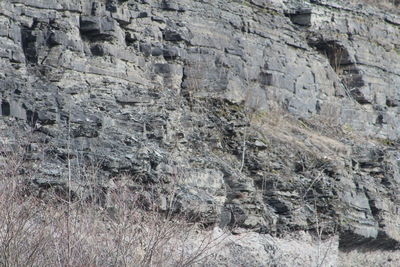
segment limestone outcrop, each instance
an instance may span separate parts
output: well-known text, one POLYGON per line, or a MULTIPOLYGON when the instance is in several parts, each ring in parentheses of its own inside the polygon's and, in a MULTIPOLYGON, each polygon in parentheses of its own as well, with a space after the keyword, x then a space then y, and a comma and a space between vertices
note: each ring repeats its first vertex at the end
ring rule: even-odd
POLYGON ((66 175, 72 170, 74 195, 84 198, 87 193, 82 167, 96 169, 102 204, 107 206, 107 191, 115 177, 130 176, 130 188, 143 192, 143 200, 158 205, 160 210, 173 210, 205 224, 231 228, 240 227, 262 234, 279 235, 301 231, 320 234, 321 238, 339 236, 339 249, 346 251, 357 249, 399 251, 400 233, 399 189, 400 179, 399 150, 400 124, 398 120, 400 101, 400 15, 369 5, 358 5, 341 1, 307 0, 105 0, 1 0, 0 8, 0 142, 5 150, 17 145, 27 148, 25 158, 37 166, 27 170, 33 188, 66 187, 66 175))

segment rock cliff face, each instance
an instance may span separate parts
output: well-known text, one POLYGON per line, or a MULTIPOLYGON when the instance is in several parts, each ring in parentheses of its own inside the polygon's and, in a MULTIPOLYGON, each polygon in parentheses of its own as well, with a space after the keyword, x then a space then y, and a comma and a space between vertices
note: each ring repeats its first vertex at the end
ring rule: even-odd
POLYGON ((131 190, 142 190, 145 201, 157 203, 162 210, 173 209, 205 224, 246 228, 263 234, 282 235, 298 231, 307 231, 323 237, 339 235, 339 248, 344 251, 358 249, 399 250, 400 234, 399 188, 400 178, 398 139, 400 135, 399 109, 400 101, 400 16, 369 6, 355 6, 341 1, 257 0, 118 0, 97 1, 85 0, 1 0, 0 5, 0 140, 6 150, 17 144, 27 148, 26 159, 37 165, 36 170, 28 169, 33 178, 31 184, 39 189, 52 185, 65 189, 69 163, 73 172, 73 193, 85 197, 87 183, 80 171, 82 166, 95 167, 99 174, 95 181, 102 187, 100 201, 107 206, 107 189, 113 186, 111 178, 129 174, 131 190))

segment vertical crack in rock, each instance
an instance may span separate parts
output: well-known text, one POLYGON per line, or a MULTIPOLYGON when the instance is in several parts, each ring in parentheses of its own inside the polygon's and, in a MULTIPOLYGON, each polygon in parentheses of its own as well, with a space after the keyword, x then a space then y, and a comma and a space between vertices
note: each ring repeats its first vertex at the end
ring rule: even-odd
POLYGON ((10 116, 10 103, 4 100, 2 100, 1 103, 1 115, 4 116, 10 116))
POLYGON ((37 64, 38 62, 38 57, 36 44, 36 40, 37 38, 34 31, 37 25, 37 21, 34 20, 33 26, 29 27, 25 27, 27 26, 22 27, 21 32, 21 42, 23 50, 25 55, 27 65, 28 64, 37 64))

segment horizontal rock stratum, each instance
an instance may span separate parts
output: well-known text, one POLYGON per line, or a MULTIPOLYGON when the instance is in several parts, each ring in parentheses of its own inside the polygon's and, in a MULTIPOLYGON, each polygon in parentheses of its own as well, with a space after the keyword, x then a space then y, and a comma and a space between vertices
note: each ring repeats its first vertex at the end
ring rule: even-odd
MULTIPOLYGON (((102 0, 1 0, 0 5, 0 139, 3 151, 9 153, 16 145, 26 148, 25 160, 37 167, 24 170, 33 189, 39 191, 51 187, 68 188, 77 196, 88 198, 82 168, 95 168, 101 205, 110 207, 107 196, 115 177, 129 176, 129 188, 141 192, 144 203, 154 203, 162 211, 173 211, 208 226, 216 225, 230 229, 245 229, 256 236, 252 240, 262 243, 266 236, 281 237, 297 233, 310 234, 323 239, 335 238, 333 253, 364 250, 365 255, 381 249, 392 256, 390 263, 370 260, 371 266, 391 264, 399 254, 400 230, 400 142, 400 16, 389 10, 363 3, 321 0, 302 1, 288 0, 102 0)), ((246 264, 246 254, 245 253, 231 265, 246 264)), ((341 265, 335 257, 329 257, 330 266, 341 265)), ((247 258, 249 264, 264 266, 263 262, 247 258)))

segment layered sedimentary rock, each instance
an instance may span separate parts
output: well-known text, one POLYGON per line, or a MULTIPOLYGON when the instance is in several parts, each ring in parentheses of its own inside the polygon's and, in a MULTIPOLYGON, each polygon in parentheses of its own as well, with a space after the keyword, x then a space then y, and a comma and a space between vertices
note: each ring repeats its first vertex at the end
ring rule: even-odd
POLYGON ((261 233, 282 234, 300 230, 340 236, 339 245, 342 249, 366 248, 397 249, 400 238, 399 221, 399 153, 397 140, 400 134, 399 109, 400 16, 369 6, 356 6, 338 1, 272 1, 184 0, 75 1, 5 0, 0 2, 0 139, 6 149, 18 144, 26 147, 26 159, 36 165, 36 170, 29 170, 32 185, 40 189, 55 186, 65 188, 68 171, 72 169, 74 195, 85 197, 87 181, 80 171, 82 166, 96 169, 102 205, 107 205, 107 192, 114 178, 124 175, 131 177, 130 188, 143 192, 143 198, 163 210, 172 209, 208 225, 217 224, 224 227, 244 227, 261 233))

